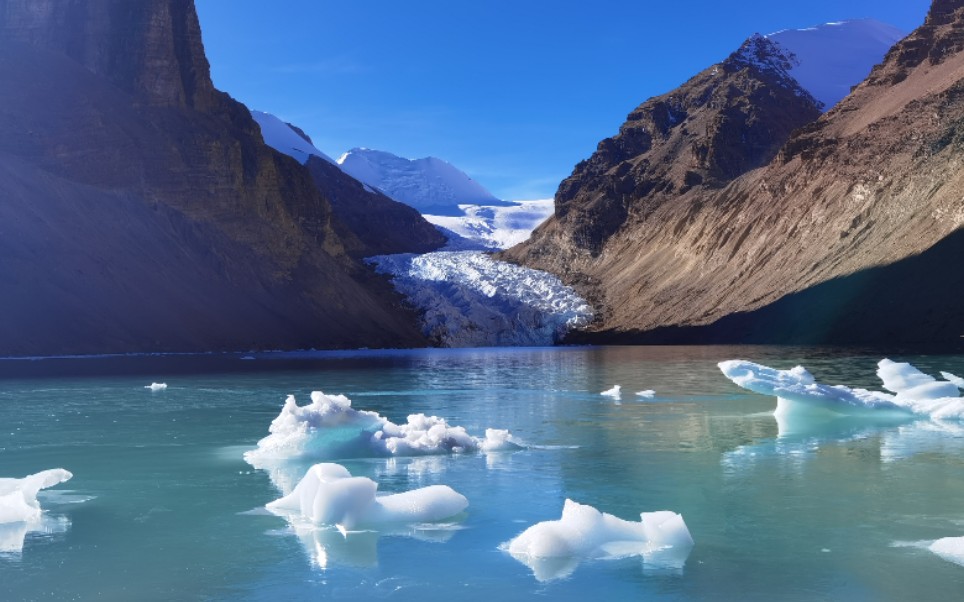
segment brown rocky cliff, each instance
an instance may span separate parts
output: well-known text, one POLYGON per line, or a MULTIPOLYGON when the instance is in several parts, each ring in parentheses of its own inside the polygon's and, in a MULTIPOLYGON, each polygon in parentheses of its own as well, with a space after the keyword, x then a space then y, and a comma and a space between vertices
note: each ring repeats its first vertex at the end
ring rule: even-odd
POLYGON ((631 113, 617 135, 601 142, 592 157, 576 166, 574 173, 559 186, 554 217, 542 230, 543 235, 562 236, 573 251, 553 269, 577 259, 574 255, 598 255, 608 240, 629 220, 641 220, 666 203, 676 203, 680 197, 705 188, 719 188, 741 174, 769 162, 794 129, 814 120, 821 113, 815 100, 785 73, 791 59, 765 38, 755 35, 723 62, 704 71, 670 93, 648 100, 631 113))
MULTIPOLYGON (((794 134, 770 164, 743 174, 722 188, 702 187, 657 203, 653 211, 627 218, 594 257, 573 252, 572 228, 559 219, 541 229, 533 240, 508 254, 532 265, 554 268, 590 294, 603 311, 596 340, 646 340, 646 332, 662 332, 660 342, 673 342, 673 327, 704 327, 739 312, 750 313, 771 306, 787 295, 832 304, 845 297, 873 301, 842 285, 829 288, 837 297, 802 294, 833 279, 857 288, 867 279, 847 277, 879 267, 898 264, 922 256, 949 266, 964 262, 964 257, 952 258, 961 245, 947 245, 941 253, 925 253, 964 226, 964 172, 961 156, 964 143, 964 57, 956 41, 964 22, 963 2, 936 2, 926 24, 894 48, 866 82, 824 116, 794 134), (555 263, 557 257, 576 257, 569 272, 555 263)), ((935 293, 873 315, 900 325, 886 342, 955 340, 964 330, 957 313, 933 317, 959 289, 938 286, 935 293)), ((883 331, 865 323, 861 329, 830 329, 808 342, 883 342, 883 331)), ((808 322, 807 306, 795 301, 787 320, 808 322)), ((736 341, 751 328, 744 322, 739 329, 716 330, 736 341)), ((699 330, 690 329, 687 342, 699 341, 699 330)), ((861 311, 849 305, 840 304, 841 311, 861 311)))
POLYGON ((151 102, 166 106, 184 106, 206 111, 216 105, 217 94, 210 79, 209 66, 204 53, 200 28, 192 0, 1 0, 0 5, 0 34, 4 39, 20 41, 62 52, 94 72, 106 77, 125 90, 141 94, 151 102))
POLYGON ((0 0, 0 139, 0 166, 37 180, 34 190, 24 178, 0 181, 12 215, 32 214, 32 228, 11 228, 4 234, 11 251, 0 260, 0 278, 20 284, 16 295, 0 298, 0 309, 8 319, 0 337, 0 353, 83 353, 117 351, 167 351, 325 346, 410 346, 424 343, 413 321, 388 286, 348 254, 358 241, 337 217, 305 167, 265 146, 247 109, 212 87, 192 1, 64 0, 59 2, 0 0), (70 199, 85 207, 82 221, 71 208, 70 199), (49 324, 65 326, 51 333, 49 324), (29 276, 44 273, 42 282, 29 276))

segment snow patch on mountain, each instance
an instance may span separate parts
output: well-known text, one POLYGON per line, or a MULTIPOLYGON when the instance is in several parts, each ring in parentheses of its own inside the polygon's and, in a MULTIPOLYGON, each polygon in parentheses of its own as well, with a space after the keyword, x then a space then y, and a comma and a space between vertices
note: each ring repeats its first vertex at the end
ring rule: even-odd
POLYGON ((265 144, 278 151, 294 158, 304 165, 311 155, 317 156, 335 165, 336 163, 333 159, 315 147, 307 137, 300 134, 290 125, 274 115, 262 111, 250 110, 251 115, 260 127, 265 144))
POLYGON ((387 152, 363 148, 355 148, 343 154, 337 161, 343 171, 360 181, 381 191, 392 198, 413 207, 424 215, 458 216, 463 215, 460 205, 475 205, 504 206, 509 204, 497 198, 466 174, 445 161, 434 157, 411 160, 387 152))
POLYGON ((828 110, 848 94, 853 87, 865 79, 874 65, 881 62, 887 52, 896 42, 905 37, 906 33, 891 25, 872 19, 860 19, 830 23, 802 29, 787 29, 764 36, 787 51, 791 57, 788 73, 828 110))
POLYGON ((483 249, 506 249, 527 240, 534 229, 551 216, 554 210, 554 199, 519 201, 507 206, 459 205, 463 215, 456 216, 424 215, 425 219, 431 223, 442 228, 446 234, 453 233, 464 239, 476 242, 483 249))
POLYGON ((495 260, 482 252, 464 251, 460 252, 442 251, 422 255, 404 254, 373 257, 369 260, 379 272, 389 274, 397 290, 422 312, 423 332, 439 344, 449 347, 515 346, 546 346, 558 342, 569 330, 587 325, 594 315, 588 303, 557 278, 548 273, 495 260))

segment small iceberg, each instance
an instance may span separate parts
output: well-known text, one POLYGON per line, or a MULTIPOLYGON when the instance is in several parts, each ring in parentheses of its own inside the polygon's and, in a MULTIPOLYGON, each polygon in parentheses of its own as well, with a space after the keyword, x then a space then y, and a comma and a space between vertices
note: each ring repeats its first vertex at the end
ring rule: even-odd
POLYGON ((817 383, 814 378, 805 368, 798 366, 790 370, 779 370, 747 361, 735 360, 721 362, 719 366, 724 375, 740 387, 759 393, 778 397, 775 416, 786 419, 793 418, 830 419, 841 416, 871 416, 887 419, 925 417, 933 419, 964 419, 964 398, 960 397, 959 384, 947 380, 941 381, 920 371, 912 365, 884 359, 878 363, 877 374, 887 392, 872 391, 840 385, 832 386, 817 383))
POLYGON ((964 566, 964 537, 949 537, 936 540, 927 547, 932 552, 945 560, 959 565, 964 566))
POLYGON ((618 384, 607 390, 600 393, 600 395, 610 397, 617 400, 621 398, 621 386, 618 384))
POLYGON ((37 497, 40 490, 49 488, 72 478, 72 474, 66 470, 58 468, 44 471, 20 479, 8 478, 0 478, 0 553, 21 553, 27 533, 37 531, 61 531, 66 529, 65 521, 53 521, 52 526, 45 523, 41 507, 37 497))
POLYGON ((313 466, 290 494, 265 506, 269 511, 287 517, 299 517, 315 525, 336 527, 342 532, 404 525, 439 522, 455 517, 468 507, 468 500, 446 485, 435 485, 401 493, 376 496, 377 482, 364 477, 352 477, 349 471, 339 464, 321 463, 313 466))
POLYGON ((637 397, 639 397, 647 399, 651 399, 655 397, 656 393, 654 390, 642 390, 635 393, 637 397))
POLYGON ((530 567, 540 582, 567 576, 574 571, 580 559, 603 559, 641 556, 644 564, 658 568, 681 570, 694 544, 692 537, 681 515, 669 511, 643 512, 639 522, 627 521, 585 505, 566 499, 560 520, 540 522, 530 527, 514 539, 502 545, 513 557, 530 567))
POLYGON ((327 395, 319 391, 311 393, 311 405, 298 406, 293 395, 288 396, 280 413, 271 423, 268 435, 259 441, 256 449, 244 453, 245 460, 257 468, 283 461, 325 460, 343 458, 411 456, 454 453, 507 451, 521 449, 522 445, 506 430, 486 428, 484 437, 471 436, 463 427, 449 425, 445 419, 421 414, 409 415, 406 424, 395 424, 375 412, 358 410, 351 407, 351 401, 343 395, 327 395))
POLYGON ((152 384, 143 387, 150 390, 154 392, 165 390, 167 387, 167 383, 162 383, 152 382, 152 384))

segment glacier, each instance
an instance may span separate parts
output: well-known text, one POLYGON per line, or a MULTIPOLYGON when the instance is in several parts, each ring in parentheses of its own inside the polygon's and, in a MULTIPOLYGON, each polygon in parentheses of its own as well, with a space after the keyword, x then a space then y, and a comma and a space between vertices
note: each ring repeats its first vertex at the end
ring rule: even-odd
POLYGON ((692 537, 681 515, 670 511, 643 512, 639 522, 627 521, 568 499, 564 503, 561 520, 538 522, 501 547, 515 558, 530 567, 539 581, 546 581, 567 576, 574 571, 580 559, 601 559, 641 556, 645 565, 662 569, 681 570, 694 544, 692 537))
POLYGON ((389 275, 395 287, 422 313, 423 331, 434 343, 449 347, 520 346, 546 346, 559 342, 568 331, 588 325, 593 317, 593 309, 568 286, 551 274, 495 260, 480 251, 440 251, 422 255, 404 254, 372 257, 368 259, 378 272, 389 275))
POLYGON ((512 205, 502 206, 480 205, 459 205, 460 215, 449 216, 424 214, 424 218, 447 233, 453 233, 459 237, 476 243, 480 249, 495 250, 506 249, 523 242, 529 238, 533 230, 552 215, 554 210, 554 199, 511 201, 512 205))

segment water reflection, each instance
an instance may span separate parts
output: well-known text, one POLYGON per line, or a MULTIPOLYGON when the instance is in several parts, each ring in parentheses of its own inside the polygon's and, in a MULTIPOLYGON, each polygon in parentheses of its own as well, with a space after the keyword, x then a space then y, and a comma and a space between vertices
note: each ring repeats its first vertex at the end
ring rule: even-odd
POLYGON ((455 524, 447 525, 427 525, 423 528, 414 527, 375 531, 340 531, 335 527, 317 526, 305 521, 291 520, 289 524, 290 531, 299 539, 312 566, 321 569, 325 569, 335 566, 344 566, 360 568, 369 568, 378 566, 378 540, 383 537, 406 537, 430 543, 444 543, 450 540, 459 527, 455 524))
POLYGON ((52 516, 45 514, 38 519, 34 520, 0 524, 0 557, 8 556, 19 557, 22 553, 27 538, 43 538, 67 532, 71 524, 70 520, 65 516, 52 516))

